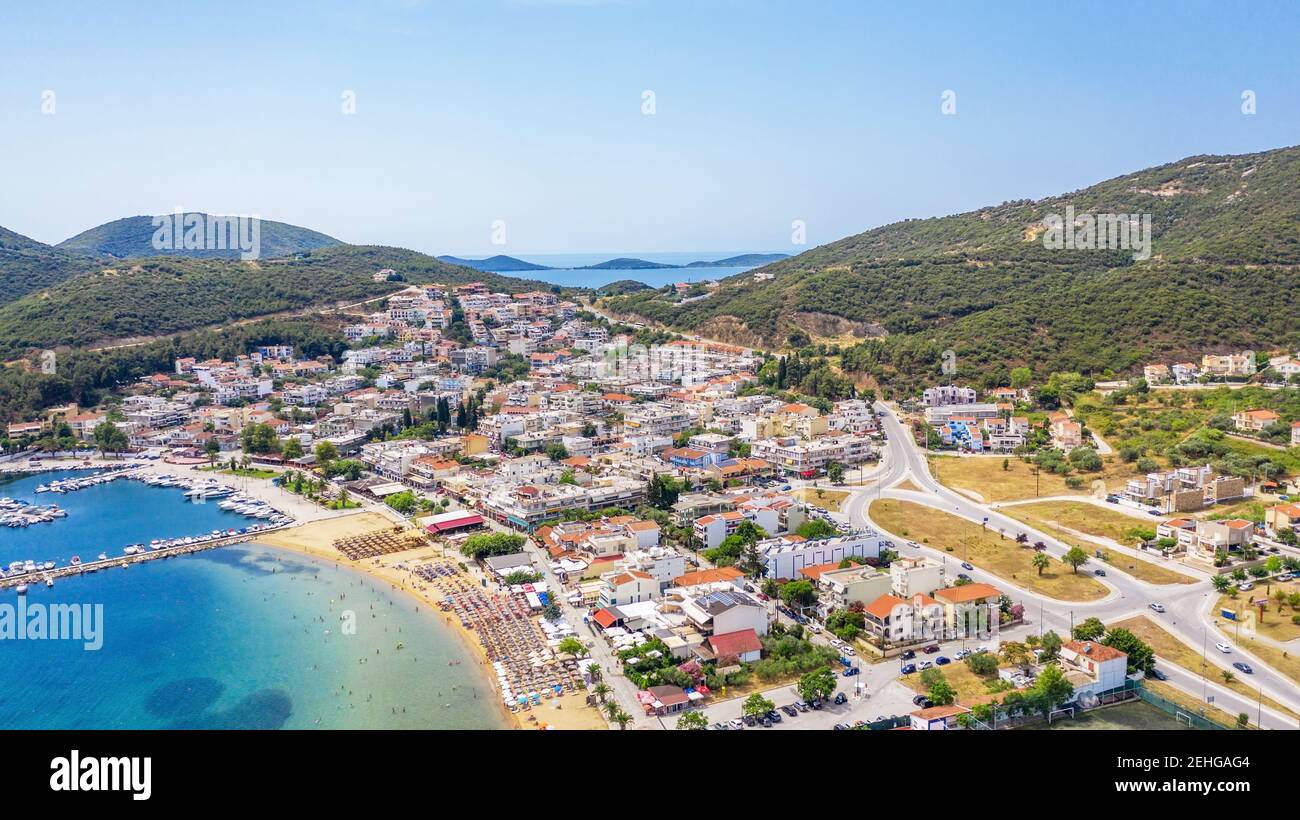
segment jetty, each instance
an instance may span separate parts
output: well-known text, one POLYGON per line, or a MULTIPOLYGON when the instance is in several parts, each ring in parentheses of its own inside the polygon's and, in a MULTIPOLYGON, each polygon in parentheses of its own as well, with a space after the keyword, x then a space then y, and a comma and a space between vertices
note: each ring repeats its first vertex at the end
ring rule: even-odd
POLYGON ((23 584, 32 585, 117 567, 124 568, 130 565, 173 557, 240 543, 252 542, 262 535, 293 524, 267 526, 256 531, 195 541, 191 543, 170 545, 126 555, 117 556, 47 569, 41 568, 19 574, 9 574, 0 579, 0 589, 12 588, 23 584))

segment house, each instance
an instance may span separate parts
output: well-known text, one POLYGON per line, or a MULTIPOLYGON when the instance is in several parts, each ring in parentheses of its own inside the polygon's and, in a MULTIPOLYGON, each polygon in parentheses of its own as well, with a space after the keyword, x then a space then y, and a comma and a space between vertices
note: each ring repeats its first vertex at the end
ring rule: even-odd
POLYGON ((1239 411, 1233 415, 1234 426, 1238 430, 1250 432, 1258 432, 1278 422, 1281 416, 1271 410, 1251 410, 1249 411, 1239 411))
POLYGON ((1150 385, 1154 385, 1167 383, 1171 379, 1170 369, 1167 365, 1161 364, 1153 364, 1144 366, 1144 379, 1150 385))
POLYGON ((1196 537, 1189 552, 1189 557, 1208 563, 1213 563, 1218 552, 1229 553, 1242 551, 1252 543, 1254 523, 1243 519, 1230 519, 1221 521, 1197 520, 1196 537))
POLYGON ((751 663, 760 659, 762 648, 762 643, 754 629, 745 629, 739 631, 714 635, 707 638, 707 643, 714 655, 719 660, 734 658, 741 662, 751 663))
POLYGON ((864 608, 866 632, 880 641, 897 644, 941 638, 942 634, 944 608, 938 601, 922 593, 917 593, 906 600, 891 594, 882 595, 864 608))
POLYGON ((1082 446, 1082 427, 1080 423, 1067 417, 1060 417, 1052 422, 1051 427, 1052 438, 1056 446, 1067 450, 1082 446))
POLYGON ((942 604, 945 633, 950 637, 987 635, 994 625, 999 622, 1001 593, 997 588, 985 583, 971 583, 935 590, 934 597, 942 604))
POLYGON ((663 715, 678 712, 687 707, 690 702, 690 698, 682 688, 670 685, 649 687, 646 691, 653 697, 646 705, 648 711, 653 710, 656 714, 663 715))
POLYGON ((766 607, 748 594, 734 589, 715 589, 696 596, 688 595, 673 601, 672 605, 683 613, 691 625, 704 635, 723 634, 751 629, 758 635, 766 635, 768 631, 768 612, 766 607))
POLYGON ((1265 510, 1264 524, 1266 528, 1276 534, 1284 529, 1293 529, 1300 535, 1300 503, 1292 502, 1291 503, 1276 505, 1265 510))
POLYGON ((604 584, 600 594, 599 605, 603 608, 612 607, 652 600, 658 597, 660 588, 658 582, 648 573, 636 570, 628 570, 623 572, 609 573, 601 577, 604 584))
POLYGON ((733 566, 713 569, 696 571, 683 574, 675 578, 673 582, 676 587, 686 588, 714 583, 722 581, 730 583, 739 589, 744 586, 744 574, 733 566))
POLYGON ((1127 655, 1123 652, 1101 644, 1089 641, 1069 641, 1062 646, 1060 652, 1061 666, 1066 678, 1074 685, 1074 701, 1084 704, 1087 700, 1100 694, 1125 687, 1127 675, 1127 655))
POLYGON ((1254 355, 1248 351, 1238 354, 1216 355, 1203 355, 1201 369, 1212 376, 1233 377, 1243 377, 1253 375, 1256 371, 1256 361, 1254 355))
POLYGON ((942 730, 959 729, 958 716, 970 712, 970 709, 956 704, 927 707, 910 713, 911 721, 911 729, 915 731, 942 730))

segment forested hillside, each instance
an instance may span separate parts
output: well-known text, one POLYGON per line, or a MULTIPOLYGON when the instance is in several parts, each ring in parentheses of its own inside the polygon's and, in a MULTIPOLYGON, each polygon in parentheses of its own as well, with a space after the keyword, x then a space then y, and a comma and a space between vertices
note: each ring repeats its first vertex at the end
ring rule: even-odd
POLYGON ((984 378, 1023 364, 1042 374, 1057 370, 1127 371, 1144 361, 1193 355, 1208 348, 1300 346, 1300 294, 1300 148, 1288 148, 1251 155, 1198 157, 1120 177, 1074 193, 1036 201, 1017 201, 953 216, 896 223, 841 240, 759 269, 775 277, 757 282, 752 272, 728 278, 714 295, 684 304, 667 288, 612 297, 603 304, 620 315, 635 316, 717 338, 780 347, 794 334, 872 336, 874 340, 845 352, 844 367, 910 383, 938 380, 941 351, 955 350, 959 368, 984 378), (1149 259, 1135 259, 1131 250, 1051 250, 1044 246, 1045 216, 1065 213, 1068 205, 1077 213, 1151 214, 1153 251, 1149 259))

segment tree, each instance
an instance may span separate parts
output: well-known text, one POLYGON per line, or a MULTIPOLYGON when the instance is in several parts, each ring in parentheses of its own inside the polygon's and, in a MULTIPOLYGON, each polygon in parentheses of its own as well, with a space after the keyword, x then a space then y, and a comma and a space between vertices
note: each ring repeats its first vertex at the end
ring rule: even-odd
POLYGON ((1010 665, 1023 668, 1027 667, 1031 656, 1027 647, 1024 643, 1016 641, 1013 641, 1002 644, 999 650, 1002 660, 1010 665))
POLYGON ((1059 635, 1054 631, 1049 630, 1040 640, 1040 647, 1043 651, 1042 660, 1053 660, 1057 658, 1063 643, 1059 635))
POLYGON ((610 686, 603 681, 599 681, 595 685, 592 690, 601 703, 605 703, 607 697, 610 693, 612 691, 610 686))
POLYGON ((1221 593, 1226 591, 1231 585, 1231 581, 1227 576, 1221 575, 1216 575, 1212 577, 1211 582, 1215 590, 1221 593))
POLYGON ((1148 673, 1154 664, 1154 652, 1152 648, 1130 631, 1123 628, 1117 628, 1109 631, 1100 642, 1104 645, 1125 653, 1128 659, 1128 671, 1131 674, 1139 671, 1148 673))
POLYGON ((1044 552, 1035 552, 1031 560, 1032 565, 1038 570, 1038 575, 1041 576, 1044 570, 1048 568, 1051 562, 1049 556, 1044 552))
POLYGON ((995 674, 998 668, 998 664, 996 659, 992 654, 985 652, 980 652, 969 655, 966 659, 966 663, 970 671, 977 675, 986 676, 995 674))
POLYGON ((557 646, 557 650, 561 653, 581 657, 588 654, 588 649, 581 641, 574 637, 570 636, 562 639, 557 646))
POLYGON ((936 705, 949 705, 955 702, 957 691, 944 679, 940 679, 931 686, 927 694, 928 699, 936 705))
POLYGON ((827 466, 827 473, 829 478, 833 483, 838 484, 842 483, 844 479, 844 466, 838 462, 831 461, 827 466))
POLYGON ((408 490, 388 495, 384 500, 389 507, 404 515, 413 512, 417 505, 417 500, 413 492, 408 490))
POLYGON ((835 691, 837 684, 836 676, 833 670, 829 668, 823 668, 818 670, 804 674, 799 680, 796 688, 803 700, 807 702, 811 702, 830 697, 835 691))
POLYGON ((215 463, 216 458, 220 451, 220 446, 215 438, 210 438, 205 442, 204 451, 208 458, 210 466, 215 463))
POLYGON ((120 452, 127 449, 130 445, 129 436, 108 419, 96 425, 93 434, 93 439, 98 449, 104 454, 111 452, 120 452))
POLYGON ((280 452, 281 444, 275 428, 268 424, 262 423, 256 423, 250 425, 246 425, 241 432, 241 444, 244 453, 263 454, 280 452))
POLYGON ((284 441, 282 452, 283 457, 287 460, 292 460, 300 458, 304 455, 304 450, 301 442, 297 437, 292 437, 284 441))
POLYGON ((764 716, 775 708, 775 704, 770 700, 764 697, 761 693, 755 692, 747 697, 742 704, 742 711, 743 715, 758 718, 764 716))
POLYGON ((328 474, 331 463, 338 458, 338 451, 336 446, 332 442, 326 441, 321 441, 315 445, 314 452, 317 465, 324 473, 328 474))
POLYGON ((1082 641, 1094 641, 1099 640, 1105 635, 1105 627, 1103 622, 1098 618, 1094 617, 1090 617, 1077 625, 1074 629, 1074 639, 1082 641))
POLYGON ((792 581, 783 585, 780 590, 780 597, 791 609, 809 607, 817 601, 818 594, 816 589, 808 579, 802 579, 797 581, 792 581))
POLYGON ((1039 702, 1044 713, 1049 715, 1058 705, 1067 701, 1074 695, 1074 686, 1066 678, 1060 667, 1053 663, 1046 666, 1036 679, 1034 684, 1029 691, 1031 698, 1039 702))
POLYGON ((1071 548, 1062 558, 1063 562, 1070 565, 1076 575, 1079 567, 1087 563, 1089 559, 1087 552, 1081 548, 1076 546, 1071 548))
POLYGON ((695 711, 688 711, 681 714, 676 723, 676 730, 704 730, 709 723, 703 713, 695 711))
POLYGON ((525 540, 524 536, 512 533, 485 533, 472 536, 465 541, 461 547, 462 554, 477 560, 488 556, 507 555, 514 554, 522 551, 525 540))
POLYGON ((627 725, 633 720, 630 715, 621 709, 619 709, 612 719, 618 724, 620 730, 625 730, 627 725))
POLYGON ((796 533, 809 541, 833 537, 839 533, 834 526, 825 520, 819 519, 810 519, 806 521, 797 528, 796 533))

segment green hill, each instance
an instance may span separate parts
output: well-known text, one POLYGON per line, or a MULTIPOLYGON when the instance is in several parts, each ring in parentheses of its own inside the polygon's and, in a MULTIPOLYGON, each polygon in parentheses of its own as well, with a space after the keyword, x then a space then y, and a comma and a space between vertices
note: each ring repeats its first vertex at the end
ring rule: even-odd
MULTIPOLYGON (((182 256, 204 258, 238 258, 240 253, 239 249, 187 250, 182 247, 179 237, 175 243, 178 249, 155 249, 153 240, 157 229, 151 216, 134 216, 113 221, 90 229, 59 243, 56 247, 66 251, 94 256, 107 256, 117 258, 164 256, 182 256)), ((260 220, 260 258, 266 259, 283 257, 306 251, 342 244, 339 240, 312 230, 269 220, 260 220)), ((195 212, 184 215, 202 217, 205 225, 209 215, 195 212)))
POLYGON ((0 226, 0 305, 15 300, 26 294, 56 285, 91 268, 91 264, 84 258, 49 246, 0 226))
POLYGON ((726 280, 714 295, 679 306, 668 288, 609 298, 603 304, 615 312, 742 343, 780 346, 799 330, 823 337, 873 337, 845 354, 845 368, 912 384, 939 379, 942 351, 955 350, 960 374, 997 380, 1009 368, 1026 364, 1040 375, 1056 370, 1130 371, 1146 360, 1189 356, 1211 348, 1300 346, 1296 266, 1300 265, 1300 147, 1236 156, 1200 156, 1127 175, 1069 194, 1036 201, 1022 200, 947 217, 899 222, 849 237, 726 280), (1043 245, 1044 219, 1069 207, 1077 213, 1151 214, 1153 247, 1150 259, 1136 259, 1130 250, 1051 250, 1043 245), (756 282, 756 272, 774 275, 756 282))
POLYGON ((33 348, 89 345, 127 338, 163 335, 288 311, 361 300, 394 292, 403 286, 402 282, 373 282, 372 273, 390 267, 408 283, 440 282, 460 285, 474 280, 508 291, 550 288, 544 283, 506 277, 446 264, 425 254, 391 247, 341 245, 287 259, 251 261, 158 257, 114 261, 96 265, 93 271, 0 306, 0 358, 8 358, 33 348))

